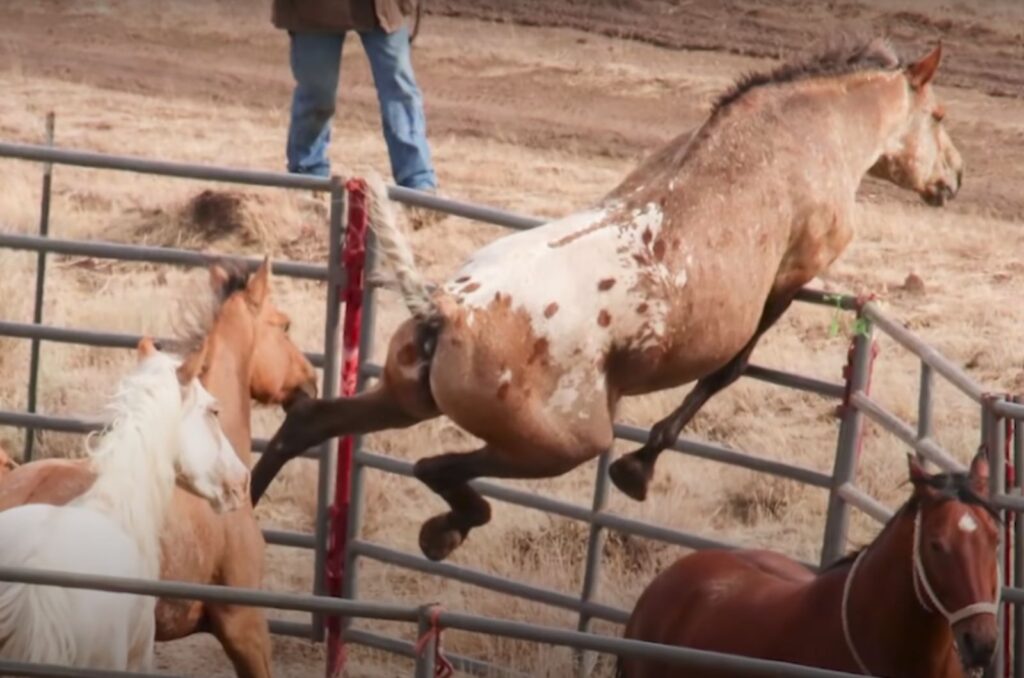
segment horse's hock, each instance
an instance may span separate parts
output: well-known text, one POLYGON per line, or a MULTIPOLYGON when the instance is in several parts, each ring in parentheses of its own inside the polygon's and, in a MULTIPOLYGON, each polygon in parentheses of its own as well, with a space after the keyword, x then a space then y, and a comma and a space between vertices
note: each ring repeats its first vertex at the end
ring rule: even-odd
MULTIPOLYGON (((593 501, 586 507, 489 481, 474 481, 473 486, 487 497, 577 521, 586 526, 582 588, 571 592, 544 588, 447 562, 432 562, 417 554, 367 540, 361 535, 366 469, 412 477, 412 463, 365 449, 361 438, 354 439, 327 445, 313 453, 320 461, 316 530, 311 534, 265 529, 268 542, 315 551, 315 596, 225 589, 161 582, 119 582, 114 590, 142 590, 310 612, 310 623, 272 622, 272 630, 330 643, 330 670, 341 669, 342 641, 418 658, 417 675, 429 675, 442 656, 431 651, 444 627, 618 654, 642 652, 625 641, 536 625, 451 614, 435 607, 415 608, 359 601, 359 562, 364 558, 573 612, 582 632, 596 619, 621 625, 628 611, 600 602, 602 546, 609 531, 696 549, 725 545, 713 535, 692 534, 607 511, 609 454, 596 462, 593 501), (361 617, 420 622, 420 632, 396 639, 348 622, 361 617), (343 615, 344 624, 325 624, 326 614, 343 615), (329 597, 340 590, 342 601, 329 597)), ((838 308, 857 317, 841 381, 827 381, 760 366, 748 367, 746 377, 823 396, 836 404, 839 422, 832 473, 747 454, 724 446, 683 436, 672 449, 680 453, 803 483, 828 494, 828 508, 822 532, 821 561, 831 561, 846 551, 850 506, 883 523, 892 511, 857 485, 857 464, 866 420, 895 437, 905 447, 947 471, 964 469, 932 436, 932 396, 937 380, 945 381, 977 406, 982 442, 992 463, 991 487, 994 501, 1007 518, 1003 546, 1006 582, 1002 612, 1006 633, 1002 658, 1012 662, 1013 675, 1024 678, 1024 652, 1012 653, 1007 648, 1022 646, 1022 625, 1013 623, 1024 598, 1019 586, 1024 564, 1015 513, 1024 510, 1015 468, 1024 461, 1024 435, 1017 435, 1017 421, 1024 421, 1024 407, 1008 396, 992 394, 870 301, 804 290, 798 301, 838 308), (871 376, 880 334, 921 363, 916 423, 907 424, 870 395, 871 376)), ((0 334, 31 341, 35 348, 42 340, 133 349, 138 336, 44 325, 40 313, 46 254, 58 253, 188 266, 208 265, 212 256, 189 250, 50 238, 46 233, 51 163, 331 193, 331 253, 326 266, 291 261, 274 263, 276 273, 327 282, 327 322, 324 351, 308 355, 324 372, 324 395, 333 396, 357 374, 360 390, 380 371, 369 359, 373 342, 376 288, 370 284, 362 292, 362 324, 340 338, 345 275, 353 282, 366 251, 366 279, 373 280, 374 248, 357 237, 365 231, 365 183, 326 179, 154 161, 19 144, 0 144, 0 156, 46 163, 41 235, 0 233, 0 247, 36 252, 40 263, 34 323, 0 322, 0 334), (350 368, 339 375, 344 361, 350 368)), ((393 200, 513 228, 530 228, 540 221, 391 186, 388 191, 393 200)), ((38 352, 32 363, 29 412, 0 411, 0 424, 30 429, 81 432, 95 428, 95 423, 34 412, 38 352)), ((2 579, 95 586, 105 584, 60 573, 3 572, 2 579)), ((464 672, 479 673, 494 669, 484 658, 450 654, 447 659, 464 672)), ((720 665, 747 671, 780 670, 770 663, 722 655, 720 665)), ((616 424, 616 437, 643 444, 649 432, 636 426, 616 424)), ((699 661, 686 648, 660 649, 682 665, 699 661)), ((800 675, 837 675, 809 670, 800 675)), ((256 440, 253 449, 261 451, 266 441, 256 440)), ((589 654, 583 654, 582 670, 589 666, 589 654)))

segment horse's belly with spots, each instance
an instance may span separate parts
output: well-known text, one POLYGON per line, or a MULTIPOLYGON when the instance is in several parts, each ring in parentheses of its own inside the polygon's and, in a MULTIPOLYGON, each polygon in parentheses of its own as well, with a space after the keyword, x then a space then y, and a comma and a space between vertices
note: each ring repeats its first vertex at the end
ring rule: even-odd
POLYGON ((641 325, 640 332, 618 338, 608 361, 609 383, 623 395, 639 395, 684 385, 706 376, 723 367, 743 350, 756 331, 762 308, 754 304, 739 306, 734 303, 714 303, 680 304, 666 312, 665 328, 655 339, 644 333, 646 328, 641 325))

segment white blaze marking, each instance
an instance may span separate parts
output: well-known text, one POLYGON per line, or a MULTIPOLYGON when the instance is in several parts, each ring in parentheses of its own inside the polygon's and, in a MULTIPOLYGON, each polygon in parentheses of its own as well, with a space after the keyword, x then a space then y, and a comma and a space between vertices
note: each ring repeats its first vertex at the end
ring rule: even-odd
POLYGON ((974 532, 978 526, 971 514, 965 512, 962 516, 958 523, 958 528, 962 531, 968 533, 974 532))
POLYGON ((507 384, 511 382, 512 374, 510 369, 506 369, 499 375, 499 385, 507 384))

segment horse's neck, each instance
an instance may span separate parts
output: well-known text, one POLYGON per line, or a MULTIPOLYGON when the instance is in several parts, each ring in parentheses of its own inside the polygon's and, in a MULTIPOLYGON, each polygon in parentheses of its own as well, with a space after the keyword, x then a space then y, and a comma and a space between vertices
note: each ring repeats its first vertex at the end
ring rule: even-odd
POLYGON ((848 606, 848 619, 857 649, 873 675, 928 676, 944 676, 952 653, 953 639, 949 626, 941 616, 923 609, 914 591, 912 568, 912 516, 902 516, 900 524, 884 532, 864 556, 854 575, 848 606), (885 666, 882 658, 891 658, 895 662, 885 666))
POLYGON ((208 358, 209 370, 200 378, 204 386, 217 400, 220 406, 219 420, 225 433, 241 460, 248 466, 251 460, 251 407, 250 384, 252 346, 238 346, 235 342, 227 341, 212 341, 208 358))
POLYGON ((179 445, 177 416, 163 416, 162 421, 143 431, 141 422, 126 424, 135 430, 118 433, 118 444, 93 460, 97 480, 74 504, 98 511, 118 523, 138 546, 149 575, 155 577, 159 572, 159 538, 175 483, 174 459, 168 446, 179 445))

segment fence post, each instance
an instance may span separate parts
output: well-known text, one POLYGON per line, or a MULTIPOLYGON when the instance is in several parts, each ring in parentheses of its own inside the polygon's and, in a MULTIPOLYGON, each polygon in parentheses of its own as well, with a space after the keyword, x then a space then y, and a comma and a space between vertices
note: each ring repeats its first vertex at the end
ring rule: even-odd
MULTIPOLYGON (((366 185, 361 179, 350 179, 345 185, 348 195, 347 221, 345 231, 343 258, 345 273, 344 301, 345 306, 342 343, 341 396, 353 396, 356 390, 359 366, 367 224, 366 185)), ((338 440, 334 498, 330 514, 331 525, 327 555, 327 573, 328 595, 335 597, 341 596, 348 541, 348 531, 352 461, 355 443, 353 436, 346 436, 338 440)), ((338 678, 345 663, 345 647, 341 636, 342 620, 334 615, 327 619, 327 678, 338 678)))
MULTIPOLYGON (((994 412, 994 405, 1004 399, 1000 396, 985 395, 982 400, 983 443, 988 457, 990 471, 989 484, 990 496, 995 497, 1004 493, 1007 486, 1008 449, 1005 435, 1006 431, 1003 419, 994 412)), ((994 661, 985 672, 987 676, 1009 675, 1010 665, 1010 654, 1009 603, 1004 602, 999 609, 997 620, 998 628, 1002 629, 1001 639, 997 647, 994 661)), ((1012 564, 1010 560, 1009 524, 1004 523, 1005 531, 1000 536, 997 557, 1004 573, 1004 578, 1012 576, 1012 564)), ((999 510, 999 517, 1005 521, 1007 513, 1003 510, 999 510)))
POLYGON ((878 348, 873 339, 874 332, 872 324, 859 308, 857 316, 859 327, 852 341, 844 371, 844 378, 846 385, 844 400, 838 410, 841 420, 826 519, 821 557, 821 565, 825 566, 841 556, 845 547, 849 518, 849 507, 839 493, 839 488, 853 480, 862 442, 863 415, 853 403, 851 396, 857 392, 869 390, 872 366, 878 348))
MULTIPOLYGON (((30 364, 26 411, 31 414, 36 412, 41 341, 33 338, 30 345, 30 364)), ((52 173, 52 163, 46 162, 43 169, 39 230, 40 237, 48 237, 51 199, 52 173)), ((37 252, 35 293, 33 312, 33 322, 36 326, 42 323, 46 268, 46 252, 37 252)), ((32 460, 34 449, 35 429, 29 426, 25 431, 22 463, 27 463, 32 460)), ((53 146, 55 133, 55 116, 52 111, 47 113, 45 121, 45 134, 47 146, 53 146)))
MULTIPOLYGON (((1012 460, 1014 469, 1012 491, 1020 497, 1024 483, 1024 430, 1019 419, 1010 419, 1012 438, 1012 460)), ((1024 522, 1023 517, 1013 512, 1014 521, 1013 530, 1013 570, 1008 576, 1008 582, 1015 587, 1020 587, 1024 581, 1024 522)), ((1024 621, 1022 617, 1024 609, 1020 604, 1014 604, 1014 614, 1012 652, 1013 668, 1012 675, 1016 678, 1024 678, 1024 621)), ((1019 404, 1024 401, 1020 396, 1013 396, 1010 401, 1019 404)), ((1012 484, 1008 482, 1008 487, 1012 484)))
MULTIPOLYGON (((357 587, 357 555, 350 547, 352 541, 358 538, 361 522, 364 482, 364 468, 357 458, 363 447, 364 435, 355 435, 353 439, 350 469, 350 488, 342 578, 341 594, 343 598, 355 600, 358 594, 357 587)), ((364 280, 361 331, 359 338, 358 372, 356 380, 356 392, 363 391, 369 378, 364 369, 365 363, 372 354, 375 331, 375 286, 368 282, 375 269, 376 262, 375 238, 372 229, 367 229, 365 237, 364 280)), ((365 192, 365 183, 350 184, 350 190, 361 190, 365 192)), ((342 622, 342 633, 346 630, 352 621, 345 618, 342 622)))
MULTIPOLYGON (((324 347, 323 386, 321 395, 325 398, 332 398, 338 395, 339 370, 338 366, 339 352, 338 348, 342 293, 344 287, 342 253, 342 239, 345 215, 345 195, 340 178, 332 176, 329 197, 329 224, 324 347)), ((317 492, 317 517, 315 526, 314 579, 313 594, 325 595, 328 590, 329 569, 327 559, 330 526, 330 505, 333 494, 336 463, 334 439, 323 442, 319 449, 318 483, 317 492)), ((325 633, 325 623, 323 614, 314 614, 311 638, 314 642, 323 642, 325 633)))
MULTIPOLYGON (((581 603, 590 602, 597 590, 600 577, 601 562, 604 540, 604 529, 596 523, 596 515, 606 507, 608 489, 608 470, 611 460, 612 451, 608 450, 599 457, 596 475, 586 559, 583 586, 580 598, 581 603)), ((578 676, 582 678, 589 676, 593 669, 594 659, 593 653, 585 651, 575 651, 574 655, 578 666, 578 676)), ((592 616, 584 610, 580 611, 577 630, 581 632, 588 631, 592 616)))

